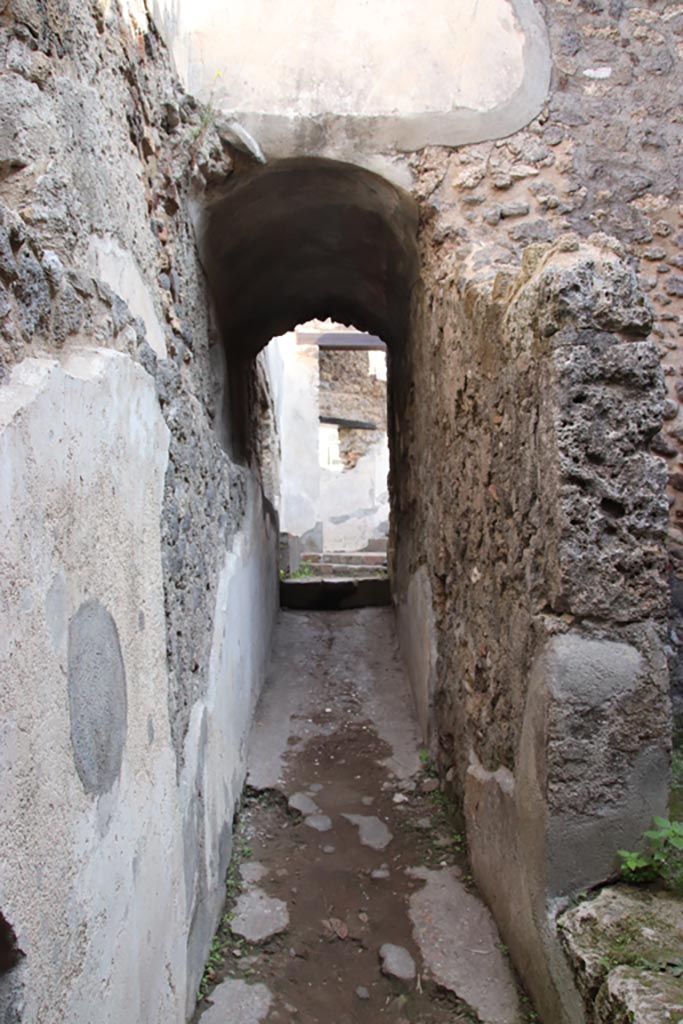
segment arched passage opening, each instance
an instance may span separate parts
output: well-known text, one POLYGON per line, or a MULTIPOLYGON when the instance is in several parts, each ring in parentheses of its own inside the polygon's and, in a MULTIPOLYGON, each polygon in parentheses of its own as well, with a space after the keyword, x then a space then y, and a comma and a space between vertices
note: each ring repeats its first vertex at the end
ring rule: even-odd
POLYGON ((296 158, 259 168, 228 183, 227 190, 207 208, 202 239, 202 254, 225 347, 229 414, 227 418, 232 452, 243 457, 250 449, 249 369, 256 355, 272 338, 315 318, 330 318, 380 337, 388 345, 390 365, 409 338, 411 299, 420 272, 417 245, 418 209, 410 195, 372 172, 350 164, 317 158, 296 158))

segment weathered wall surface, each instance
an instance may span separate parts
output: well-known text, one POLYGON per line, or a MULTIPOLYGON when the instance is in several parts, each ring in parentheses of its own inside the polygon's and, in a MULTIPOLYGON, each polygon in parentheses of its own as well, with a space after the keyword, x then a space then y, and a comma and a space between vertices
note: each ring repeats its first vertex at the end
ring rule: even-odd
POLYGON ((666 803, 669 732, 668 682, 664 654, 667 608, 665 466, 648 448, 660 425, 664 392, 656 345, 642 340, 650 328, 650 312, 630 270, 613 251, 567 238, 557 246, 528 249, 520 275, 482 283, 468 267, 437 265, 443 280, 426 296, 415 326, 418 342, 396 367, 395 404, 404 409, 409 428, 396 423, 394 557, 400 618, 418 620, 402 631, 423 720, 430 723, 443 772, 464 798, 473 870, 538 1005, 549 1020, 580 1020, 581 1008, 552 930, 553 902, 611 874, 616 849, 637 838, 666 803), (429 585, 432 603, 414 600, 429 585))
POLYGON ((208 185, 231 174, 232 155, 227 142, 173 82, 162 44, 143 11, 64 2, 49 7, 25 2, 5 5, 0 18, 0 400, 3 545, 0 600, 2 619, 0 906, 24 954, 19 966, 0 978, 0 1016, 6 1021, 184 1021, 191 1009, 221 902, 233 811, 242 787, 246 730, 265 666, 277 601, 276 522, 262 495, 258 470, 237 465, 229 458, 224 371, 192 231, 193 206, 208 185))
POLYGON ((671 506, 668 545, 673 594, 672 673, 674 704, 683 707, 680 646, 683 635, 681 612, 683 535, 680 530, 682 445, 679 422, 683 389, 680 385, 681 277, 683 250, 679 113, 677 101, 682 75, 681 46, 683 15, 678 5, 661 0, 642 5, 632 0, 598 0, 577 4, 548 0, 542 5, 552 50, 553 72, 550 95, 540 115, 525 130, 501 141, 464 147, 456 152, 433 148, 414 156, 415 189, 431 210, 429 234, 444 264, 467 261, 475 277, 492 278, 499 271, 517 267, 527 245, 549 243, 568 230, 586 238, 592 231, 604 232, 621 240, 624 258, 633 266, 655 313, 653 337, 663 368, 667 391, 662 428, 650 437, 650 450, 668 463, 671 506))
POLYGON ((14 927, 25 958, 17 973, 22 988, 14 1006, 24 1020, 88 1020, 101 1001, 101 985, 108 985, 106 1019, 181 1020, 187 984, 183 946, 185 933, 182 822, 168 722, 160 525, 169 438, 150 377, 125 353, 88 349, 61 360, 31 357, 17 366, 2 393, 2 563, 3 659, 1 775, 2 853, 0 875, 3 911, 14 927))
POLYGON ((298 344, 296 333, 290 332, 272 340, 264 352, 274 398, 274 409, 281 445, 281 457, 279 467, 279 509, 281 530, 291 536, 301 540, 302 550, 322 550, 322 527, 320 515, 319 414, 319 374, 318 349, 316 345, 298 344))
POLYGON ((320 483, 320 504, 323 529, 323 549, 327 551, 357 551, 365 549, 369 543, 387 536, 389 522, 387 412, 386 382, 372 372, 368 351, 338 350, 321 349, 319 355, 320 383, 320 416, 360 421, 373 425, 374 429, 359 429, 341 425, 337 429, 340 465, 332 469, 322 468, 320 483))
MULTIPOLYGON (((387 383, 371 372, 368 351, 341 351, 321 349, 319 356, 320 380, 320 416, 347 418, 373 424, 377 430, 386 435, 387 423, 387 383)), ((340 449, 342 458, 349 467, 378 440, 374 431, 348 428, 340 428, 340 449)))
POLYGON ((296 2, 275 10, 269 3, 233 2, 228 8, 217 0, 192 3, 157 0, 158 22, 173 52, 182 81, 202 99, 237 120, 257 139, 269 159, 302 154, 348 159, 370 166, 378 164, 401 176, 401 163, 390 158, 391 151, 417 149, 431 144, 456 145, 511 133, 535 116, 545 99, 550 69, 547 39, 541 15, 531 0, 428 0, 417 20, 410 0, 380 0, 369 7, 363 0, 296 2))
POLYGON ((635 846, 656 807, 665 809, 670 712, 665 654, 671 652, 673 699, 680 704, 680 606, 678 504, 680 298, 677 294, 681 245, 679 113, 674 99, 681 85, 681 11, 676 5, 596 2, 543 4, 555 63, 550 97, 540 117, 510 139, 450 151, 430 148, 413 158, 417 192, 423 197, 422 244, 425 293, 419 302, 411 355, 396 370, 393 402, 396 578, 403 637, 425 725, 431 723, 444 774, 464 800, 474 871, 538 1006, 549 1020, 581 1021, 584 1011, 556 939, 553 918, 565 897, 615 870, 615 849, 635 846), (673 570, 673 630, 667 624, 666 568, 673 570), (432 592, 435 622, 430 617, 423 593, 432 592), (640 296, 628 277, 628 267, 639 274, 640 296), (411 550, 410 535, 423 538, 423 551, 411 550), (597 253, 570 251, 586 241, 597 253), (667 463, 671 511, 666 514, 667 463))
POLYGON ((323 551, 362 551, 373 541, 380 540, 388 535, 389 507, 388 483, 389 455, 386 434, 382 434, 351 467, 336 471, 322 468, 320 474, 320 504, 323 538, 323 551))
MULTIPOLYGON (((568 894, 608 874, 616 846, 631 845, 664 798, 670 723, 666 687, 665 466, 673 499, 668 538, 677 602, 683 561, 679 356, 681 284, 680 111, 682 11, 664 0, 641 6, 630 0, 546 0, 542 7, 553 57, 553 84, 545 106, 547 55, 521 61, 541 91, 507 96, 514 118, 484 123, 481 104, 468 124, 428 116, 430 143, 492 138, 534 121, 503 141, 404 154, 424 142, 425 110, 402 126, 380 106, 358 119, 328 104, 288 118, 255 111, 279 155, 348 153, 406 183, 421 202, 422 289, 415 294, 411 344, 402 352, 404 312, 413 283, 413 207, 396 192, 347 167, 266 168, 253 190, 236 190, 216 230, 232 225, 245 196, 260 205, 241 211, 240 233, 225 236, 224 293, 240 308, 231 323, 253 328, 245 353, 263 343, 259 331, 317 292, 335 305, 306 315, 354 313, 369 330, 384 322, 393 344, 394 585, 422 722, 434 725, 441 768, 464 800, 474 869, 530 989, 549 1020, 580 1022, 583 1012, 555 938, 552 915, 568 894), (289 238, 305 241, 286 253, 300 279, 283 277, 271 242, 289 238), (343 240, 338 266, 321 267, 328 230, 343 240), (645 341, 652 315, 630 272, 636 270, 655 310, 654 343, 645 341), (281 280, 293 291, 277 301, 264 285, 281 280)), ((10 1021, 25 1003, 38 1022, 50 1020, 56 1005, 71 1024, 116 1010, 114 1018, 182 1020, 192 1000, 218 907, 243 759, 241 742, 260 678, 274 609, 274 526, 254 470, 230 461, 231 405, 192 230, 193 204, 232 174, 240 133, 175 88, 157 32, 131 0, 120 17, 113 8, 16 0, 0 13, 0 338, 2 433, 25 457, 6 449, 8 572, 3 573, 11 686, 0 754, 12 821, 0 836, 0 906, 27 957, 0 982, 10 1021), (62 914, 44 929, 59 894, 32 805, 55 823, 55 858, 76 894, 66 928, 62 914), (100 649, 108 671, 95 687, 108 727, 79 697, 100 649), (75 455, 55 466, 47 454, 57 427, 75 455), (128 458, 141 471, 110 498, 106 488, 128 458), (106 1011, 91 987, 94 964, 105 965, 106 1011), (160 895, 146 873, 153 859, 170 865, 160 895), (19 590, 26 552, 47 568, 19 590), (117 872, 99 869, 117 825, 117 872), (79 507, 91 495, 81 518, 53 518, 53 507, 79 507), (147 460, 139 423, 146 422, 158 442, 147 460), (145 949, 122 943, 131 928, 151 939, 145 949), (145 594, 124 569, 140 564, 145 594)), ((479 4, 518 15, 507 35, 546 46, 539 4, 479 4)), ((683 635, 675 607, 673 645, 683 635)))

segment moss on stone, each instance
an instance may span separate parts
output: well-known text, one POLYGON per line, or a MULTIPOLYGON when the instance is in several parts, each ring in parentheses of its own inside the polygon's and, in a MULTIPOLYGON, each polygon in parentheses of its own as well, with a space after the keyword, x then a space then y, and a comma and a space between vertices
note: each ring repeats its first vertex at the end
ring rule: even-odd
POLYGON ((658 891, 639 891, 623 885, 601 890, 598 895, 565 913, 558 922, 563 943, 571 962, 592 1022, 646 1022, 650 1024, 683 1020, 683 977, 676 976, 683 963, 683 899, 658 891), (669 1010, 680 1006, 680 1015, 669 1016, 669 1010))

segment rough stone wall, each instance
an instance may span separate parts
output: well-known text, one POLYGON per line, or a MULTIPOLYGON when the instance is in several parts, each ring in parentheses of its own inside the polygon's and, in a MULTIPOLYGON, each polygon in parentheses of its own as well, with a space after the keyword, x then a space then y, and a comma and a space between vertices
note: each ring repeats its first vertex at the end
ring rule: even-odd
MULTIPOLYGON (((367 351, 338 351, 321 349, 319 355, 320 379, 320 415, 360 420, 375 424, 378 431, 386 433, 387 423, 387 407, 386 384, 368 372, 369 365, 367 351)), ((377 440, 377 432, 341 427, 339 431, 340 453, 346 465, 351 469, 377 440)))
POLYGON ((650 447, 668 465, 670 502, 669 553, 673 595, 672 670, 674 701, 681 707, 681 600, 683 570, 682 433, 679 424, 682 398, 680 344, 683 328, 683 207, 681 203, 681 145, 679 95, 682 77, 683 9, 667 0, 639 3, 634 0, 582 0, 578 3, 548 0, 542 4, 554 61, 550 96, 541 114, 524 130, 507 139, 449 150, 430 147, 411 158, 417 189, 433 219, 428 232, 447 263, 453 254, 483 279, 506 267, 518 267, 523 250, 532 243, 548 243, 570 230, 583 237, 601 231, 622 241, 625 259, 634 267, 655 312, 653 335, 663 367, 667 391, 662 429, 651 436, 650 447))
POLYGON ((596 240, 584 247, 571 235, 553 246, 527 248, 520 274, 482 281, 470 266, 448 261, 424 232, 425 277, 432 285, 417 308, 414 341, 394 367, 394 479, 393 568, 401 626, 424 728, 431 726, 442 773, 464 800, 474 874, 493 909, 524 978, 547 1020, 581 1020, 581 1006, 548 923, 554 901, 608 876, 626 835, 635 842, 654 814, 665 807, 670 724, 664 651, 667 612, 665 466, 649 447, 661 424, 664 391, 656 346, 645 340, 652 317, 633 274, 617 254, 596 240))
POLYGON ((264 668, 277 601, 276 525, 262 494, 259 471, 231 461, 223 359, 193 238, 194 209, 209 188, 230 174, 236 155, 214 120, 177 86, 162 43, 142 6, 13 1, 0 12, 0 381, 4 537, 2 576, 3 655, 9 682, 2 696, 0 906, 25 956, 13 972, 0 978, 0 1017, 85 1023, 93 1019, 184 1021, 191 1008, 220 905, 230 845, 230 822, 243 779, 245 734, 264 668), (102 713, 85 714, 83 689, 96 664, 112 664, 122 685, 102 692, 102 713), (111 741, 99 762, 100 737, 111 732, 111 741))

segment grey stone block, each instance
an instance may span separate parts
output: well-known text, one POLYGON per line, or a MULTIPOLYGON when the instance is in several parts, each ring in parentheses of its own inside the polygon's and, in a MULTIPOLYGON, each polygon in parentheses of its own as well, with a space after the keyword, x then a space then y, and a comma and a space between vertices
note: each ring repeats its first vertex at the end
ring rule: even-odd
POLYGON ((95 599, 90 599, 82 604, 69 623, 68 642, 68 691, 73 753, 76 769, 86 792, 99 795, 111 789, 120 772, 127 729, 127 696, 125 671, 116 623, 106 608, 95 599))

